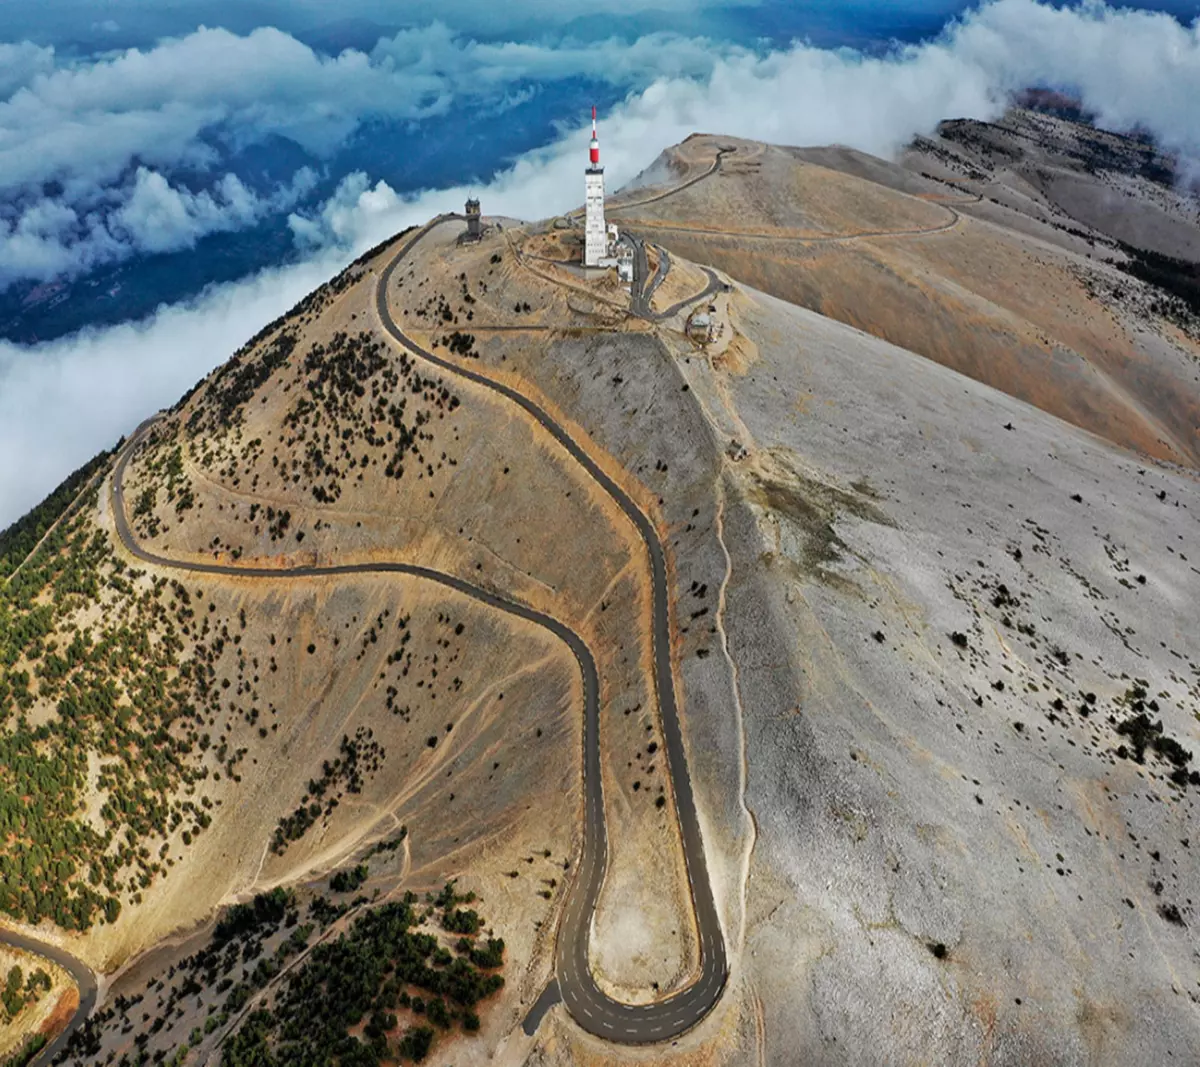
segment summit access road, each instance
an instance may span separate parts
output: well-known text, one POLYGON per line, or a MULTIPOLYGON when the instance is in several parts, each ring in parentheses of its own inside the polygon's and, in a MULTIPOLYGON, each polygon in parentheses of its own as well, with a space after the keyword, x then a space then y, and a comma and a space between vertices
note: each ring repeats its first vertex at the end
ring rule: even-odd
POLYGON ((582 1029, 607 1040, 631 1045, 671 1040, 698 1024, 716 1004, 727 981, 728 969, 723 935, 711 888, 678 716, 670 651, 670 614, 665 555, 653 525, 623 489, 608 476, 573 438, 538 405, 511 387, 434 355, 403 333, 391 315, 386 294, 395 269, 425 236, 455 216, 442 216, 411 237, 391 259, 378 281, 376 305, 383 328, 406 350, 442 370, 490 389, 519 406, 552 436, 621 507, 646 545, 652 582, 654 677, 664 728, 664 737, 700 946, 700 976, 691 986, 653 1004, 627 1005, 610 997, 598 987, 587 960, 591 921, 603 882, 607 860, 607 832, 601 779, 599 679, 594 657, 583 639, 563 623, 542 612, 450 574, 414 564, 379 562, 356 564, 305 565, 289 568, 245 566, 173 559, 151 552, 138 543, 128 523, 123 480, 130 457, 155 419, 142 424, 123 448, 112 478, 112 509, 117 536, 132 557, 158 568, 244 580, 273 581, 363 575, 400 574, 430 581, 484 604, 540 626, 565 643, 580 666, 584 699, 584 828, 582 856, 568 892, 556 946, 556 982, 566 1008, 582 1029))
POLYGON ((670 257, 666 249, 654 245, 659 258, 658 266, 653 278, 647 287, 648 263, 644 240, 630 233, 635 245, 634 276, 631 288, 631 313, 651 322, 662 322, 672 318, 685 308, 709 298, 727 287, 712 269, 707 267, 701 268, 709 280, 706 287, 701 291, 676 302, 664 310, 657 312, 652 310, 651 304, 654 294, 665 279, 670 269, 670 257))
MULTIPOLYGON (((520 609, 515 613, 542 623, 570 644, 584 670, 585 693, 584 770, 584 831, 582 857, 568 893, 556 945, 556 980, 564 1005, 581 1028, 603 1039, 627 1044, 650 1043, 673 1039, 699 1023, 717 1003, 729 976, 723 934, 711 887, 678 714, 671 656, 671 620, 665 552, 654 526, 633 500, 545 410, 514 388, 433 354, 405 334, 392 316, 387 294, 396 268, 429 233, 455 216, 439 216, 404 243, 380 274, 376 295, 377 313, 386 332, 407 351, 446 372, 493 391, 519 407, 546 431, 622 509, 646 547, 652 586, 654 684, 657 693, 700 950, 700 974, 691 986, 655 1003, 632 1005, 619 1002, 600 989, 591 972, 588 955, 592 918, 604 879, 608 853, 599 748, 600 709, 595 661, 580 638, 561 623, 507 600, 495 606, 520 609)), ((721 284, 714 274, 710 283, 721 284)))

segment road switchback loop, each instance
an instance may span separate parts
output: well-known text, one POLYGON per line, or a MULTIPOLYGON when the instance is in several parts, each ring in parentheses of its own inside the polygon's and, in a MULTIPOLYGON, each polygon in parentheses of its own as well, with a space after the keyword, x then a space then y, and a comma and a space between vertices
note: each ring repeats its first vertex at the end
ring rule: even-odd
MULTIPOLYGON (((700 1022, 716 1004, 729 977, 724 940, 711 889, 678 717, 670 655, 670 625, 665 556, 653 525, 623 489, 538 405, 509 386, 435 356, 403 333, 391 317, 386 291, 398 263, 436 227, 461 215, 440 215, 404 244, 384 269, 377 286, 377 308, 383 328, 405 349, 446 372, 479 384, 517 404, 550 434, 612 498, 632 522, 647 548, 653 588, 654 675, 700 947, 701 973, 691 986, 655 1003, 629 1006, 607 995, 598 986, 587 963, 591 921, 603 882, 608 857, 599 750, 599 680, 593 654, 580 636, 556 618, 455 576, 419 565, 394 562, 294 566, 290 568, 242 566, 173 559, 145 550, 132 534, 125 506, 123 479, 130 457, 159 415, 143 422, 125 443, 112 472, 112 510, 116 533, 125 551, 138 560, 161 569, 239 579, 290 580, 374 574, 404 575, 426 580, 541 627, 566 644, 580 668, 585 704, 584 757, 585 818, 583 856, 569 889, 556 947, 556 976, 524 1021, 531 1034, 542 1016, 560 997, 580 1028, 606 1040, 624 1044, 646 1044, 674 1039, 700 1022)), ((32 1061, 31 1067, 40 1067, 58 1054, 95 1009, 98 992, 95 975, 84 963, 58 946, 0 929, 0 943, 47 956, 69 971, 80 989, 80 1005, 66 1029, 32 1061)))
MULTIPOLYGON (((654 684, 658 699, 699 945, 700 972, 693 984, 658 1002, 634 1005, 620 1002, 600 989, 589 967, 588 950, 593 916, 604 879, 608 854, 599 751, 599 700, 586 702, 584 741, 584 844, 580 867, 568 891, 556 946, 556 981, 563 1002, 579 1027, 603 1039, 631 1045, 671 1040, 698 1024, 716 1005, 729 977, 724 937, 711 886, 680 725, 671 658, 671 621, 665 553, 654 525, 623 488, 545 410, 519 391, 486 375, 451 362, 422 347, 402 331, 391 314, 388 297, 391 280, 398 266, 434 228, 459 216, 443 214, 408 239, 388 262, 377 283, 376 308, 381 323, 390 336, 410 353, 448 373, 484 387, 518 406, 551 436, 614 501, 630 521, 646 548, 652 586, 654 684)), ((720 286, 719 280, 710 272, 710 287, 720 286)))

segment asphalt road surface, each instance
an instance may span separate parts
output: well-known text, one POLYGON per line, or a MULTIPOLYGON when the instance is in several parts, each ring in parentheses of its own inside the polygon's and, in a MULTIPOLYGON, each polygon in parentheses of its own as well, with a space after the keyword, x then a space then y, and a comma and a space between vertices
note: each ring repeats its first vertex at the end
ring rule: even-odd
MULTIPOLYGON (((679 722, 670 654, 670 612, 664 551, 653 525, 632 500, 547 413, 518 391, 469 369, 457 366, 424 349, 400 330, 389 312, 387 292, 396 267, 434 227, 461 216, 442 215, 411 237, 390 260, 377 283, 377 309, 384 328, 402 347, 444 371, 482 385, 518 405, 540 424, 618 504, 634 525, 646 547, 653 592, 654 681, 662 717, 670 778, 675 798, 700 948, 700 974, 691 986, 655 1003, 628 1006, 600 990, 587 964, 591 921, 604 878, 608 852, 601 777, 599 737, 601 713, 596 663, 584 640, 566 625, 544 613, 455 576, 418 565, 399 563, 305 565, 284 569, 171 559, 142 548, 132 533, 125 508, 123 479, 131 455, 156 418, 142 423, 126 443, 115 466, 112 481, 112 508, 116 532, 126 551, 144 563, 164 569, 246 580, 290 580, 371 574, 402 574, 426 580, 544 628, 568 646, 580 667, 585 703, 584 756, 584 840, 582 856, 568 891, 556 947, 556 975, 526 1018, 526 1030, 532 1033, 544 1012, 560 998, 582 1029, 613 1042, 632 1044, 667 1041, 695 1026, 715 1006, 727 982, 728 970, 723 935, 711 888, 679 722)), ((0 931, 0 943, 42 954, 64 967, 80 986, 81 1004, 65 1031, 33 1061, 40 1066, 58 1053, 94 1010, 97 994, 96 978, 86 965, 58 947, 6 931, 0 931)))
POLYGON ((658 256, 658 263, 654 277, 644 292, 645 302, 648 308, 655 293, 665 279, 670 269, 670 258, 667 250, 658 246, 654 246, 658 256))
MULTIPOLYGON (((550 415, 517 390, 470 369, 456 365, 428 351, 404 334, 391 316, 388 295, 395 268, 430 231, 450 218, 442 215, 406 241, 383 270, 377 288, 377 312, 386 331, 408 351, 448 372, 487 388, 516 404, 544 428, 618 505, 633 524, 646 548, 652 585, 654 672, 668 761, 700 947, 700 973, 692 985, 657 1003, 627 1005, 607 995, 598 986, 587 963, 591 922, 605 874, 608 853, 599 754, 600 716, 594 662, 587 652, 585 673, 584 796, 584 838, 582 858, 568 892, 556 947, 556 979, 561 999, 578 1025, 601 1038, 624 1043, 648 1043, 669 1040, 693 1027, 715 1006, 727 982, 728 966, 723 935, 712 892, 679 721, 670 650, 671 625, 665 554, 653 524, 628 495, 550 415)), ((582 640, 555 621, 552 625, 569 634, 586 654, 582 640)), ((710 271, 710 288, 722 284, 710 271)))
POLYGON ((709 280, 704 290, 680 300, 660 312, 653 311, 650 306, 654 294, 665 279, 670 267, 669 252, 656 245, 659 261, 654 277, 647 287, 648 261, 644 239, 630 233, 635 248, 633 281, 631 287, 631 309, 634 314, 649 321, 660 322, 672 318, 686 307, 703 300, 722 290, 726 286, 709 267, 701 267, 709 280))
POLYGON ((0 930, 0 944, 47 958, 67 971, 78 987, 80 999, 79 1007, 66 1028, 30 1061, 30 1067, 39 1067, 50 1062, 66 1045, 70 1038, 89 1017, 96 1004, 98 990, 95 975, 87 965, 57 946, 7 930, 0 930))

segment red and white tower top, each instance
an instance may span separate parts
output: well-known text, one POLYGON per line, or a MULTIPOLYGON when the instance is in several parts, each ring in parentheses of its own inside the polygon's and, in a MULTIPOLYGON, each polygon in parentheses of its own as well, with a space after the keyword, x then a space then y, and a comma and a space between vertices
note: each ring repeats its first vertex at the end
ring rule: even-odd
POLYGON ((599 144, 598 140, 596 124, 596 108, 594 104, 592 107, 592 135, 590 145, 590 163, 592 167, 598 168, 600 164, 599 144))

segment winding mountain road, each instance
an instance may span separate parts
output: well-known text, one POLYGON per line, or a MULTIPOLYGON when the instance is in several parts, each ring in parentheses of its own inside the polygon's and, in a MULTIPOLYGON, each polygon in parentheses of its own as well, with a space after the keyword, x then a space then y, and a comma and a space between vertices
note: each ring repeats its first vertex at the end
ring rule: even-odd
POLYGON ((591 972, 588 956, 592 917, 605 876, 608 848, 601 775, 599 678, 593 655, 581 636, 553 617, 453 575, 415 564, 381 562, 354 564, 304 565, 285 569, 178 560, 149 551, 137 542, 129 525, 122 483, 130 457, 154 420, 142 424, 123 449, 113 474, 113 513, 118 537, 131 556, 159 568, 240 579, 282 580, 391 573, 421 578, 543 628, 569 647, 580 668, 584 695, 584 838, 582 855, 568 892, 556 946, 556 984, 563 1002, 580 1027, 602 1038, 621 1043, 649 1043, 673 1039, 698 1023, 714 1007, 727 981, 728 969, 723 934, 712 893, 679 720, 670 650, 670 612, 665 554, 653 525, 632 499, 548 413, 515 389, 435 355, 404 334, 391 314, 386 293, 396 268, 422 239, 453 216, 438 217, 407 241, 391 259, 378 281, 376 305, 383 328, 407 351, 444 371, 489 389, 520 407, 557 441, 627 515, 646 547, 652 584, 654 675, 700 947, 700 976, 691 986, 657 1002, 637 1005, 624 1004, 601 991, 591 972))
MULTIPOLYGON (((570 635, 573 650, 584 668, 585 694, 584 787, 585 810, 583 855, 568 894, 556 946, 556 979, 560 996, 578 1025, 597 1036, 622 1043, 648 1043, 672 1039, 695 1025, 715 1006, 728 979, 728 966, 723 935, 711 887, 679 720, 671 657, 671 624, 665 553, 653 524, 632 499, 552 417, 524 394, 490 377, 437 356, 404 334, 391 314, 387 292, 397 266, 430 231, 448 219, 441 216, 410 238, 387 264, 377 286, 377 313, 387 333, 409 352, 451 374, 483 386, 518 406, 549 434, 617 504, 631 522, 646 547, 652 585, 654 676, 700 948, 700 973, 694 984, 658 1002, 636 1005, 624 1004, 601 991, 587 961, 592 918, 604 879, 608 853, 599 751, 599 702, 594 661, 580 638, 557 621, 546 618, 553 633, 570 635)), ((722 284, 711 274, 712 284, 722 284)))
MULTIPOLYGON (((600 759, 600 684, 595 660, 585 641, 565 624, 547 614, 451 574, 415 564, 392 562, 264 567, 175 559, 151 551, 139 544, 128 522, 123 480, 130 458, 158 416, 142 423, 123 446, 113 471, 111 508, 117 535, 125 550, 137 560, 161 569, 239 579, 271 581, 363 575, 398 574, 425 580, 543 628, 568 646, 579 666, 584 694, 584 830, 582 856, 568 890, 556 944, 555 977, 529 1013, 524 1026, 531 1034, 545 1011, 560 998, 580 1028, 609 1041, 631 1045, 671 1040, 698 1024, 717 1003, 729 976, 723 933, 712 892, 679 719, 671 657, 671 624, 665 553, 653 524, 632 499, 550 415, 520 392, 483 374, 445 360, 416 343, 395 322, 388 304, 388 288, 398 264, 434 229, 458 216, 439 216, 407 240, 383 270, 377 285, 376 306, 382 326, 397 344, 439 369, 488 389, 518 406, 547 432, 622 509, 646 547, 652 586, 654 677, 700 950, 700 974, 690 986, 654 1003, 631 1005, 614 999, 601 990, 591 972, 588 955, 592 919, 605 876, 608 848, 600 759)), ((46 955, 68 971, 80 987, 81 1005, 66 1029, 33 1062, 47 1064, 91 1014, 98 998, 96 978, 88 966, 56 946, 0 929, 0 943, 46 955)), ((711 286, 722 284, 710 271, 711 286)))
MULTIPOLYGON (((287 580, 359 575, 399 574, 430 581, 498 610, 538 625, 566 644, 580 666, 585 702, 584 759, 585 825, 583 854, 569 891, 556 951, 556 977, 563 1001, 583 1028, 606 1039, 626 1043, 652 1042, 671 1038, 695 1025, 714 1005, 727 977, 723 941, 709 887, 689 781, 681 791, 676 779, 676 794, 687 841, 700 850, 698 868, 688 854, 688 872, 696 901, 695 880, 700 876, 709 911, 697 911, 697 922, 709 966, 702 969, 701 981, 688 990, 656 1005, 624 1005, 603 993, 593 979, 586 959, 590 922, 603 881, 608 851, 601 782, 599 738, 600 714, 598 671, 590 649, 579 635, 555 618, 450 574, 414 564, 383 562, 356 564, 305 565, 289 568, 243 566, 174 559, 149 551, 136 541, 129 524, 124 500, 123 479, 129 458, 154 419, 140 425, 119 457, 113 479, 113 512, 118 536, 126 550, 138 560, 159 568, 238 579, 287 580), (682 814, 685 802, 692 817, 694 836, 689 836, 682 814), (716 932, 700 921, 709 913, 716 932)), ((682 741, 677 724, 665 733, 673 775, 676 767, 672 736, 682 759, 682 741)), ((412 350, 419 355, 425 350, 414 345, 412 350)))
POLYGON ((662 311, 654 311, 651 307, 652 296, 665 279, 670 268, 669 252, 659 246, 655 246, 659 256, 658 268, 649 286, 644 288, 644 278, 648 269, 644 243, 640 238, 633 238, 636 242, 635 277, 631 292, 631 304, 633 313, 651 322, 662 322, 670 319, 686 308, 705 300, 728 287, 711 268, 701 267, 708 280, 704 289, 677 301, 662 311))
POLYGON ((701 267, 708 280, 705 288, 678 301, 662 311, 655 312, 651 306, 653 296, 667 276, 671 263, 669 254, 665 248, 655 245, 659 260, 655 274, 647 286, 648 262, 644 240, 636 235, 628 233, 634 244, 634 274, 631 286, 631 313, 651 322, 662 322, 672 318, 686 307, 699 302, 725 289, 726 285, 711 268, 701 267))
MULTIPOLYGON (((666 249, 656 245, 655 249, 658 255, 658 262, 655 274, 646 287, 643 294, 647 306, 651 303, 654 294, 664 281, 670 269, 670 256, 666 249)), ((639 243, 644 249, 644 242, 639 243)))

